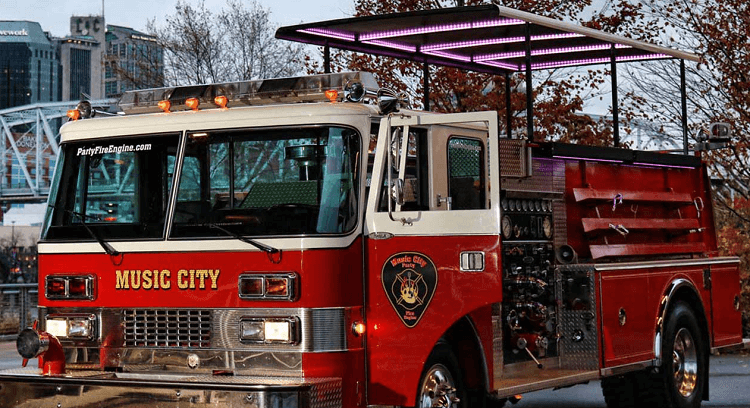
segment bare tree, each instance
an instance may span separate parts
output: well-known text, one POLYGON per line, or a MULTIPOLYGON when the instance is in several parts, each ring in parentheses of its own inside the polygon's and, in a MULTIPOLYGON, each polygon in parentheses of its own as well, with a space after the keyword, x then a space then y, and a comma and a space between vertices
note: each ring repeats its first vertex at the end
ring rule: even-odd
POLYGON ((165 83, 175 85, 211 83, 264 78, 291 75, 301 70, 301 63, 298 58, 303 53, 300 46, 289 45, 274 38, 275 27, 269 20, 269 11, 253 2, 248 9, 239 0, 227 0, 227 8, 215 13, 208 9, 203 0, 194 6, 180 0, 175 7, 175 14, 166 17, 166 24, 159 26, 153 21, 149 22, 149 31, 157 37, 164 50, 165 72, 165 83))
POLYGON ((246 8, 239 0, 227 0, 228 8, 219 14, 218 22, 223 32, 227 34, 227 51, 234 56, 229 62, 229 71, 233 78, 244 80, 289 76, 293 75, 301 70, 301 61, 295 58, 302 54, 302 45, 289 42, 276 40, 274 36, 275 30, 269 19, 270 11, 264 8, 254 1, 246 8))

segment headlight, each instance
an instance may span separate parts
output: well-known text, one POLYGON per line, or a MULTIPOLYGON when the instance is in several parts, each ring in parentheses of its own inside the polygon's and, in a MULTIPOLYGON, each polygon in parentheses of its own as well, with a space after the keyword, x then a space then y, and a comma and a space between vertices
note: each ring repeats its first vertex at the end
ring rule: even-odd
POLYGON ((45 278, 45 295, 47 299, 56 300, 93 300, 95 296, 95 280, 93 275, 50 275, 45 278))
POLYGON ((45 317, 45 331, 59 338, 89 340, 93 339, 95 335, 96 319, 96 315, 49 315, 45 317))
POLYGON ((240 341, 244 343, 259 344, 296 344, 299 342, 298 335, 298 320, 295 318, 284 318, 271 317, 267 318, 244 318, 240 320, 240 341))
POLYGON ((284 300, 291 301, 296 300, 298 287, 297 280, 297 275, 293 273, 282 273, 278 274, 246 274, 240 275, 238 285, 238 291, 240 299, 265 300, 284 300))

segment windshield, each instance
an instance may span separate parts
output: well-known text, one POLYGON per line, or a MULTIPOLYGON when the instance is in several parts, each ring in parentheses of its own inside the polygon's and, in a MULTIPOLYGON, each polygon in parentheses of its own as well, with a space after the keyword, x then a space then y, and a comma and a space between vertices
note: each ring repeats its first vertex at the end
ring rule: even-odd
POLYGON ((179 134, 143 136, 103 141, 90 141, 64 144, 61 149, 61 164, 56 173, 57 180, 50 195, 50 202, 42 238, 50 240, 59 239, 77 239, 92 240, 91 233, 87 231, 82 222, 103 239, 134 238, 163 238, 169 192, 171 187, 179 134))
POLYGON ((360 152, 360 135, 355 131, 346 127, 321 127, 210 132, 197 132, 189 134, 177 197, 172 237, 227 236, 227 232, 244 236, 261 236, 311 234, 336 234, 349 232, 357 225, 358 167, 360 152))

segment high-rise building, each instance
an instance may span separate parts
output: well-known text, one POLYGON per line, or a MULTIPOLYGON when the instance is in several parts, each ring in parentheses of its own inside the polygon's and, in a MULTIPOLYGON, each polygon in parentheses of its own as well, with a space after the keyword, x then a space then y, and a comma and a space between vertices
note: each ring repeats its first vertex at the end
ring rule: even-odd
POLYGON ((106 28, 104 16, 71 16, 70 21, 71 35, 58 40, 62 73, 62 100, 99 99, 104 98, 103 85, 103 57, 106 44, 106 28))
POLYGON ((156 37, 127 27, 107 25, 106 41, 107 46, 104 64, 105 80, 105 97, 118 97, 124 92, 130 90, 164 86, 163 55, 163 49, 158 43, 156 37))
POLYGON ((42 29, 39 23, 26 21, 0 21, 0 109, 40 102, 58 101, 58 70, 59 62, 54 43, 42 29))

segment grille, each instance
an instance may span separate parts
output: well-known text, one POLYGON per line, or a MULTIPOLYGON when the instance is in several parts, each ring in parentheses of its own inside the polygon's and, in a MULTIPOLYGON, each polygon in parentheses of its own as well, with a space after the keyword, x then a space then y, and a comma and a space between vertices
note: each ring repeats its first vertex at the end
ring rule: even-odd
POLYGON ((180 347, 205 348, 210 347, 211 331, 211 310, 138 310, 123 310, 124 336, 124 345, 132 347, 180 347))

